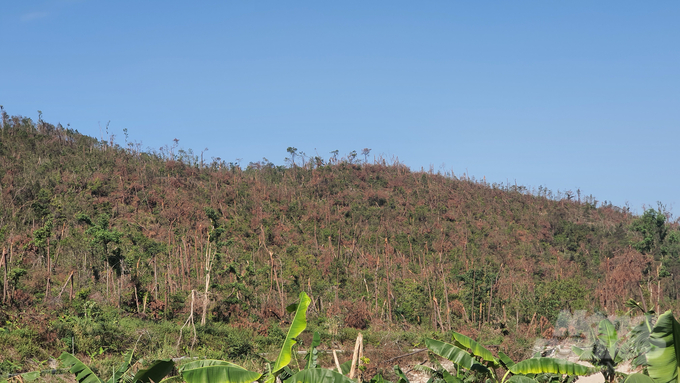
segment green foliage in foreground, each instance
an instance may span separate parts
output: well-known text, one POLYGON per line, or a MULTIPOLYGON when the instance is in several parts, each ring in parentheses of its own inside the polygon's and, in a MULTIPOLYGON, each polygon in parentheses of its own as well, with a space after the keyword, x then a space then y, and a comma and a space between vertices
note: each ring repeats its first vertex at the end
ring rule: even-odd
MULTIPOLYGON (((306 313, 311 300, 306 293, 301 291, 298 304, 290 308, 295 311, 295 315, 277 358, 268 368, 265 373, 259 373, 247 370, 244 368, 229 362, 223 361, 198 361, 182 370, 182 378, 189 383, 227 382, 238 383, 250 382, 264 378, 264 382, 270 383, 274 382, 284 369, 290 363, 292 356, 292 347, 298 342, 294 339, 300 335, 307 325, 306 313)), ((303 370, 306 371, 316 371, 317 369, 303 370)), ((317 376, 313 374, 309 376, 317 376)))
POLYGON ((73 355, 65 352, 59 358, 65 366, 70 368, 70 372, 74 373, 79 383, 117 383, 121 382, 130 383, 142 383, 159 382, 172 371, 174 364, 171 360, 161 360, 153 362, 148 368, 139 370, 134 375, 132 369, 134 364, 132 360, 134 351, 130 351, 125 355, 123 363, 113 373, 110 379, 106 381, 100 378, 86 365, 73 355))
POLYGON ((614 325, 608 319, 604 319, 598 323, 598 332, 594 343, 590 349, 581 349, 577 347, 572 347, 572 351, 578 355, 580 360, 589 362, 594 365, 603 367, 603 374, 606 380, 610 382, 614 380, 616 366, 623 361, 623 357, 619 345, 618 335, 614 325))
MULTIPOLYGON (((180 375, 164 379, 175 367, 171 360, 157 360, 148 367, 134 372, 133 351, 126 353, 123 362, 106 381, 97 376, 93 370, 70 353, 63 353, 59 359, 75 376, 78 383, 149 383, 153 382, 174 383, 240 383, 281 381, 285 383, 347 383, 366 380, 348 378, 349 362, 343 364, 340 372, 316 367, 316 348, 321 343, 318 333, 314 335, 305 367, 297 372, 288 367, 292 357, 292 351, 295 340, 307 327, 306 313, 311 300, 303 291, 300 295, 299 303, 290 307, 295 315, 276 360, 268 364, 263 373, 255 372, 228 361, 208 359, 191 361, 179 369, 180 375)), ((589 367, 559 359, 540 357, 534 357, 516 363, 500 351, 498 357, 472 338, 453 332, 454 344, 426 338, 425 344, 431 353, 454 362, 450 372, 439 365, 439 369, 419 368, 431 372, 429 383, 557 383, 573 382, 573 377, 605 372, 611 365, 599 363, 603 360, 595 351, 602 347, 601 355, 620 359, 618 332, 607 318, 598 324, 598 333, 593 351, 581 350, 581 355, 590 355, 592 363, 601 367, 589 367), (500 380, 496 370, 502 368, 506 370, 505 375, 500 380)), ((625 377, 622 383, 680 383, 680 326, 670 310, 660 316, 648 337, 651 349, 647 356, 648 365, 642 373, 635 373, 625 377)), ((41 375, 38 371, 24 374, 14 380, 25 381, 37 380, 41 375)), ((398 383, 409 383, 408 379, 399 366, 393 366, 398 383)), ((380 373, 370 379, 370 383, 389 383, 380 373)))
POLYGON ((590 375, 599 371, 598 369, 581 365, 561 359, 549 358, 532 358, 517 363, 512 366, 509 371, 514 374, 536 374, 545 373, 565 375, 578 376, 590 375))
POLYGON ((669 311, 661 315, 653 329, 649 339, 651 345, 651 349, 647 355, 648 367, 649 376, 657 383, 671 383, 680 382, 680 325, 671 312, 669 311))
POLYGON ((354 381, 339 373, 328 369, 318 368, 306 369, 300 371, 289 378, 290 382, 295 383, 312 383, 316 382, 331 383, 352 383, 354 381))

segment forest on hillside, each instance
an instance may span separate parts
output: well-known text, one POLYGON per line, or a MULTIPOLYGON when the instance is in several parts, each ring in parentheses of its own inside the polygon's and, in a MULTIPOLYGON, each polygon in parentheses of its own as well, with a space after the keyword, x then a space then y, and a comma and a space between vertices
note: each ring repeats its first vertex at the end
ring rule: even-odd
POLYGON ((0 373, 19 371, 25 364, 67 351, 93 358, 118 355, 140 338, 149 354, 173 357, 193 353, 239 357, 265 351, 279 340, 290 319, 285 310, 304 291, 310 298, 310 327, 320 332, 324 341, 340 343, 355 339, 358 329, 371 334, 397 333, 401 342, 419 343, 418 332, 459 331, 517 355, 536 336, 550 337, 560 310, 582 310, 606 314, 624 314, 630 297, 656 312, 678 307, 680 227, 662 204, 637 216, 622 208, 573 192, 555 193, 540 186, 538 190, 428 171, 414 171, 396 161, 363 159, 354 152, 344 157, 301 157, 293 147, 286 167, 263 160, 245 167, 180 149, 176 142, 157 151, 143 150, 138 142, 117 143, 113 135, 100 140, 44 121, 9 115, 3 110, 0 137, 0 273, 3 280, 0 325, 0 373), (197 329, 183 328, 190 318, 197 329), (139 328, 148 329, 148 335, 139 338, 139 328))

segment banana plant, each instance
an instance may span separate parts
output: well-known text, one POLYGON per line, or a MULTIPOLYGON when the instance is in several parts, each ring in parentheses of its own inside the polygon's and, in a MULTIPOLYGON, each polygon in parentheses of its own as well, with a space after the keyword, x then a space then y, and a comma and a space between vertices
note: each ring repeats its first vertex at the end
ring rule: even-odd
POLYGON ((647 354, 651 347, 649 340, 650 335, 654 326, 654 320, 655 312, 651 310, 647 311, 637 302, 632 299, 625 303, 626 307, 633 309, 637 309, 644 314, 643 321, 631 330, 630 339, 631 344, 629 346, 631 351, 634 355, 631 364, 634 368, 642 366, 647 366, 647 354))
MULTIPOLYGON (((294 311, 295 315, 277 358, 273 363, 269 365, 265 373, 254 372, 232 363, 226 361, 204 360, 193 362, 185 366, 181 371, 182 378, 189 383, 248 383, 256 381, 262 381, 266 383, 273 383, 284 371, 292 359, 292 348, 296 342, 295 338, 300 335, 307 325, 306 313, 311 300, 306 293, 300 292, 299 303, 288 307, 290 311, 294 311)), ((297 375, 295 382, 304 382, 307 377, 329 379, 335 379, 335 375, 330 375, 316 371, 308 362, 310 368, 291 375, 290 380, 297 375), (305 374, 299 375, 302 371, 312 371, 305 374)), ((331 382, 336 380, 327 380, 331 382)))
POLYGON ((318 352, 317 348, 321 343, 320 339, 320 335, 318 332, 314 332, 312 343, 308 352, 304 359, 306 360, 305 369, 317 368, 318 362, 318 352))
POLYGON ((668 311, 660 315, 656 324, 653 328, 649 337, 651 348, 647 355, 647 370, 651 378, 657 383, 675 383, 680 382, 680 324, 674 317, 671 311, 668 311))
POLYGON ((486 363, 487 367, 494 368, 500 367, 501 364, 497 358, 487 349, 474 340, 466 336, 456 332, 453 332, 453 337, 455 341, 455 345, 460 348, 470 350, 471 353, 486 363))
POLYGON ((80 383, 144 383, 159 382, 172 371, 174 364, 171 360, 158 360, 151 364, 148 368, 138 370, 134 375, 132 371, 133 363, 133 350, 125 354, 123 363, 113 373, 110 379, 104 380, 96 375, 91 369, 72 354, 64 352, 59 358, 65 366, 70 368, 70 372, 75 374, 76 380, 80 383))
POLYGON ((573 346, 572 350, 579 356, 579 360, 586 361, 595 366, 603 368, 602 372, 605 378, 609 382, 613 382, 615 375, 615 367, 623 361, 617 333, 615 326, 607 319, 602 319, 598 325, 598 332, 594 339, 593 345, 588 349, 583 349, 573 346))
MULTIPOLYGON (((477 378, 481 376, 482 379, 487 376, 493 376, 492 372, 487 367, 480 363, 471 355, 465 350, 452 344, 428 338, 425 342, 426 347, 433 353, 452 362, 456 370, 452 375, 444 369, 441 379, 445 381, 453 381, 453 378, 469 380, 472 378, 477 378), (443 373, 445 370, 446 374, 443 373)), ((472 379, 476 381, 481 379, 472 379)))

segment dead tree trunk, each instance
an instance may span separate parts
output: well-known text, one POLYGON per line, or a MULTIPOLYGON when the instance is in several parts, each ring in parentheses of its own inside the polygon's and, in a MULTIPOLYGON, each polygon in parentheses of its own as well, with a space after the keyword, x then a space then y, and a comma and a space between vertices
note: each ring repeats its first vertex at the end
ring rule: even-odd
POLYGON ((8 271, 7 252, 6 248, 3 248, 1 263, 4 267, 3 292, 3 303, 6 303, 7 298, 8 294, 8 271))
POLYGON ((211 273, 210 273, 214 256, 214 254, 211 250, 210 241, 210 236, 208 233, 208 241, 205 260, 205 287, 203 301, 203 309, 201 321, 201 325, 205 325, 206 323, 207 309, 209 301, 208 295, 209 293, 209 288, 211 273))

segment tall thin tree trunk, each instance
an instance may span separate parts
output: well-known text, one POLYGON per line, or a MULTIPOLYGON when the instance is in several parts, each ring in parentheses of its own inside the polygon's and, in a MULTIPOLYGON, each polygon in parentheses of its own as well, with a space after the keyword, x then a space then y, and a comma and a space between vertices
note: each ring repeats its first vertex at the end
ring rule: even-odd
POLYGON ((205 325, 206 324, 206 320, 208 301, 208 294, 210 279, 210 272, 206 270, 205 283, 204 298, 203 305, 203 309, 201 321, 201 325, 205 325))
POLYGON ((154 299, 157 300, 158 300, 158 288, 157 269, 157 257, 154 253, 153 259, 154 267, 154 299))
POLYGON ((390 269, 391 264, 391 260, 388 254, 388 240, 389 239, 385 238, 385 266, 386 272, 387 294, 387 303, 388 317, 389 323, 392 323, 392 317, 391 292, 390 269))
POLYGON ((51 289, 50 285, 51 281, 51 262, 50 253, 49 238, 47 238, 47 268, 48 274, 46 284, 46 290, 44 300, 44 302, 47 302, 50 294, 51 289))
POLYGON ((209 287, 211 275, 210 273, 212 262, 212 258, 213 254, 211 254, 210 238, 210 234, 208 234, 208 242, 206 252, 205 275, 205 284, 203 305, 203 309, 201 321, 201 325, 205 325, 206 323, 207 309, 209 300, 208 297, 209 287))
POLYGON ((4 269, 3 290, 3 303, 7 303, 6 302, 8 295, 8 267, 7 256, 7 252, 6 248, 3 248, 2 257, 2 265, 4 265, 4 269))

